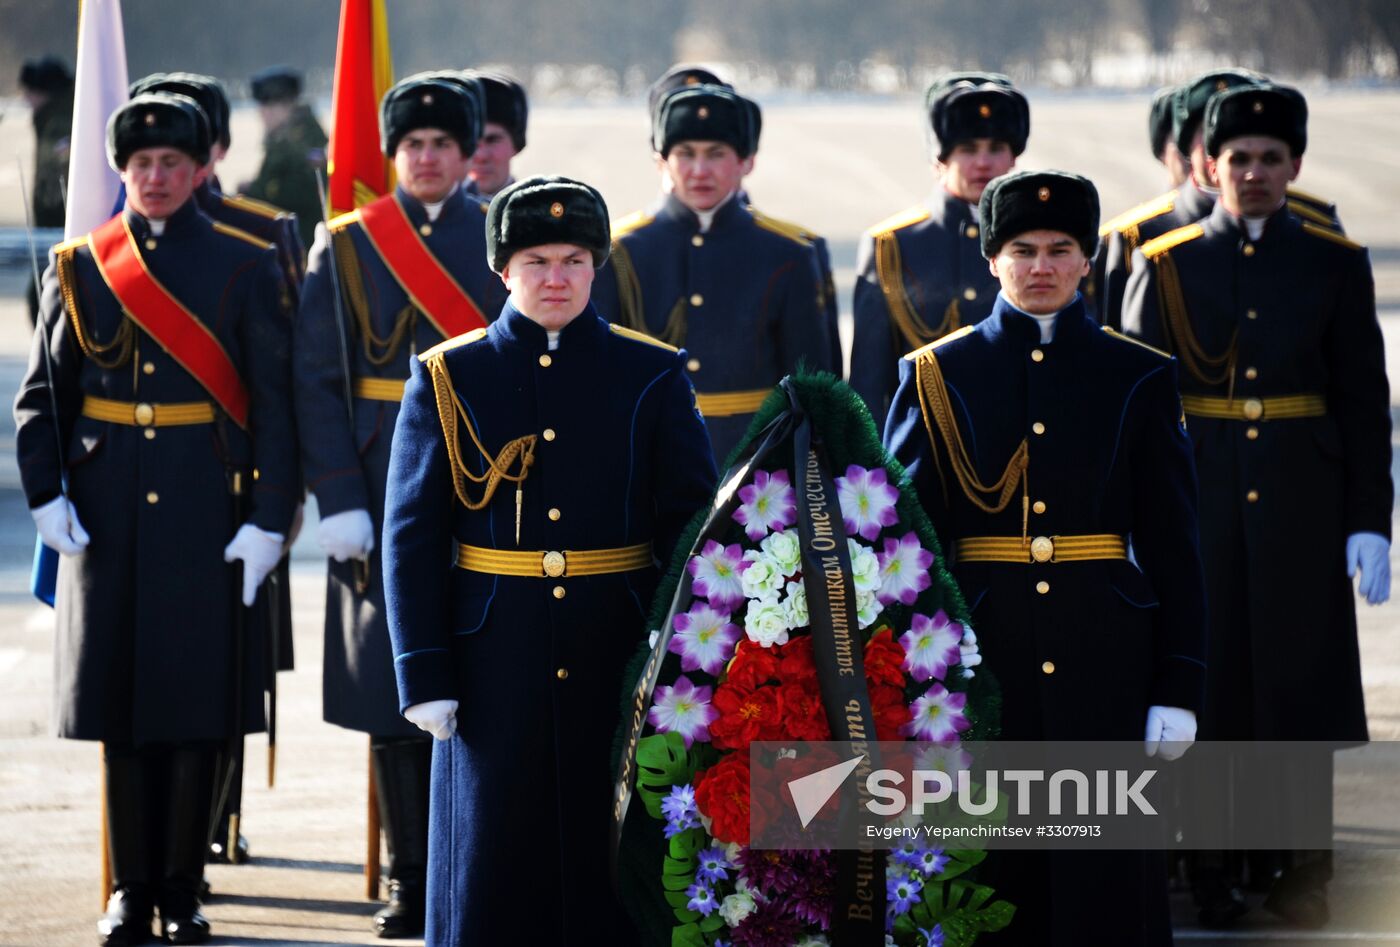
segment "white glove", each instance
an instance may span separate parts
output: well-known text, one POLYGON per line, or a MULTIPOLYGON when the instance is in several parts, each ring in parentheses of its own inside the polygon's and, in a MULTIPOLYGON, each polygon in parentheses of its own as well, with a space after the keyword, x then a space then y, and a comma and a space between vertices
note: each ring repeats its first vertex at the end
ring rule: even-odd
POLYGON ((249 523, 245 523, 224 550, 225 562, 243 561, 243 577, 242 600, 245 606, 251 607, 255 600, 258 587, 266 577, 277 565, 281 558, 284 539, 283 534, 267 532, 249 523))
POLYGON ((1177 707, 1151 706, 1148 711, 1146 726, 1146 752, 1149 757, 1160 755, 1165 760, 1170 761, 1180 758, 1194 742, 1196 734, 1196 717, 1193 711, 1177 707))
POLYGON ((74 506, 65 496, 61 495, 47 503, 31 510, 37 530, 45 545, 66 556, 73 556, 83 551, 91 539, 78 520, 74 506))
POLYGON ((457 700, 445 699, 415 704, 403 710, 403 716, 415 725, 440 741, 448 740, 456 731, 456 719, 455 715, 459 705, 457 700))
POLYGON ((964 626, 965 633, 959 644, 960 652, 960 664, 963 669, 962 673, 964 678, 973 678, 974 672, 970 669, 981 664, 982 660, 975 633, 970 626, 964 626))
POLYGON ((1389 553, 1390 543, 1381 535, 1369 532, 1360 532, 1349 535, 1346 544, 1346 561, 1348 578, 1354 577, 1359 567, 1361 576, 1357 591, 1372 605, 1380 604, 1388 600, 1390 593, 1391 570, 1389 553))
POLYGON ((338 562, 365 558, 374 547, 374 533, 371 517, 366 509, 352 509, 323 518, 318 525, 318 542, 327 555, 338 562))

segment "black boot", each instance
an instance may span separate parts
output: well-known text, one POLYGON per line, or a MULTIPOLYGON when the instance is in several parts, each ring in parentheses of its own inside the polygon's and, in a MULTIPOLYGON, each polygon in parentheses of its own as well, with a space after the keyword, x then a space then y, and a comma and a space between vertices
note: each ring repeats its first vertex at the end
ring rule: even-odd
POLYGON ((389 904, 374 915, 375 934, 384 938, 416 937, 422 934, 424 927, 428 822, 428 802, 431 750, 431 739, 408 738, 372 740, 372 754, 380 813, 389 855, 389 904))
POLYGON ((210 838, 212 817, 216 795, 216 777, 220 770, 220 749, 214 744, 186 744, 175 747, 171 753, 163 880, 160 887, 159 902, 164 940, 171 944, 203 944, 210 938, 210 924, 200 911, 199 892, 210 838))
POLYGON ((154 842, 151 835, 153 828, 146 816, 145 798, 150 788, 147 760, 133 749, 115 747, 109 744, 105 749, 106 771, 105 803, 108 829, 108 849, 114 886, 105 915, 98 923, 99 944, 117 947, 147 943, 152 939, 153 893, 151 858, 154 842))

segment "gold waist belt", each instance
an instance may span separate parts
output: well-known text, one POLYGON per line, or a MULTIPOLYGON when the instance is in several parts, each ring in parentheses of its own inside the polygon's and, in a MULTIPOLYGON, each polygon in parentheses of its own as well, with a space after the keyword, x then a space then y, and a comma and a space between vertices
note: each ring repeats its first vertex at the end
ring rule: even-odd
POLYGON ((353 380, 352 390, 355 397, 370 400, 398 402, 402 402, 405 385, 405 380, 358 377, 353 380))
POLYGON ((112 400, 92 395, 85 395, 81 411, 83 416, 102 421, 140 427, 156 427, 210 423, 215 420, 215 408, 211 402, 190 402, 158 404, 112 400))
POLYGON ((528 577, 571 577, 629 572, 652 566, 652 549, 649 543, 619 548, 575 551, 517 551, 493 549, 459 544, 456 564, 459 568, 489 574, 528 577))
POLYGON ((1310 394, 1260 398, 1230 399, 1219 397, 1182 394, 1182 405, 1186 414, 1201 417, 1250 421, 1291 419, 1324 416, 1326 412, 1326 400, 1322 395, 1310 394))
POLYGON ((772 389, 759 389, 716 393, 696 393, 697 406, 704 417, 724 417, 755 413, 770 393, 772 389))
POLYGON ((1127 545, 1123 536, 1108 534, 1092 534, 1072 536, 1038 536, 1028 542, 1018 537, 970 537, 957 540, 955 546, 958 562, 988 562, 1035 563, 1117 559, 1127 559, 1127 545))

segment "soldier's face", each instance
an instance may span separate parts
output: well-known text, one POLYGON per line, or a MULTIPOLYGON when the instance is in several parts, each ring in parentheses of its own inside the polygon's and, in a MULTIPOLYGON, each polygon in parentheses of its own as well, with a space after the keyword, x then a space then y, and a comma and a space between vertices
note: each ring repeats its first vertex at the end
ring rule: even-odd
POLYGON ((1013 305, 1025 312, 1036 315, 1045 315, 1057 312, 1071 302, 1082 279, 1089 273, 1089 262, 1078 242, 1062 231, 1036 230, 1017 235, 1003 246, 989 263, 992 274, 1000 280, 1002 290, 1013 305))
POLYGON ((675 197, 693 211, 709 211, 716 207, 737 190, 744 175, 747 164, 730 144, 714 141, 684 141, 674 145, 664 160, 666 171, 670 179, 675 197))
POLYGON ((585 248, 568 244, 547 244, 519 251, 512 255, 501 275, 516 307, 520 312, 547 330, 560 329, 583 311, 589 300, 595 272, 591 253, 585 248))
POLYGON ((467 161, 457 140, 442 129, 424 128, 408 132, 399 142, 394 157, 395 170, 399 181, 410 195, 423 203, 435 203, 443 200, 465 175, 467 161))
POLYGON ((131 155, 121 173, 121 178, 126 188, 126 201, 134 210, 148 218, 167 219, 189 199, 196 185, 200 167, 191 156, 182 151, 167 147, 153 147, 138 150, 131 155))
POLYGON ((1167 170, 1169 186, 1174 188, 1184 182, 1190 172, 1188 161, 1174 142, 1168 141, 1164 146, 1158 158, 1167 170))
POLYGON ((1248 216, 1265 216, 1277 210, 1285 201, 1287 185, 1297 177, 1301 166, 1301 158, 1292 158, 1289 146, 1281 140, 1266 136, 1244 136, 1226 141, 1218 158, 1211 160, 1211 172, 1221 190, 1220 198, 1226 209, 1234 214, 1248 216))
POLYGON ((988 138, 980 138, 955 144, 946 158, 935 162, 942 183, 945 189, 955 196, 970 203, 978 203, 987 184, 992 180, 1008 172, 1015 164, 1015 157, 1009 143, 988 138))
POLYGON ((468 166, 468 176, 483 194, 494 194, 505 186, 510 177, 512 159, 517 152, 510 134, 504 126, 497 123, 486 122, 482 136, 468 166))

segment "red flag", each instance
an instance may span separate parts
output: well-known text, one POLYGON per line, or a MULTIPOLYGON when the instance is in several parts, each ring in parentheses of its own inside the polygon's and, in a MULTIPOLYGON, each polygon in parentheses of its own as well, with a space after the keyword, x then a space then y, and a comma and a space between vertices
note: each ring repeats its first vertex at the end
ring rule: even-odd
POLYGON ((393 82, 393 75, 384 0, 342 0, 333 89, 333 121, 328 160, 330 209, 333 216, 355 209, 392 190, 394 183, 393 167, 381 151, 378 124, 379 103, 393 82))

